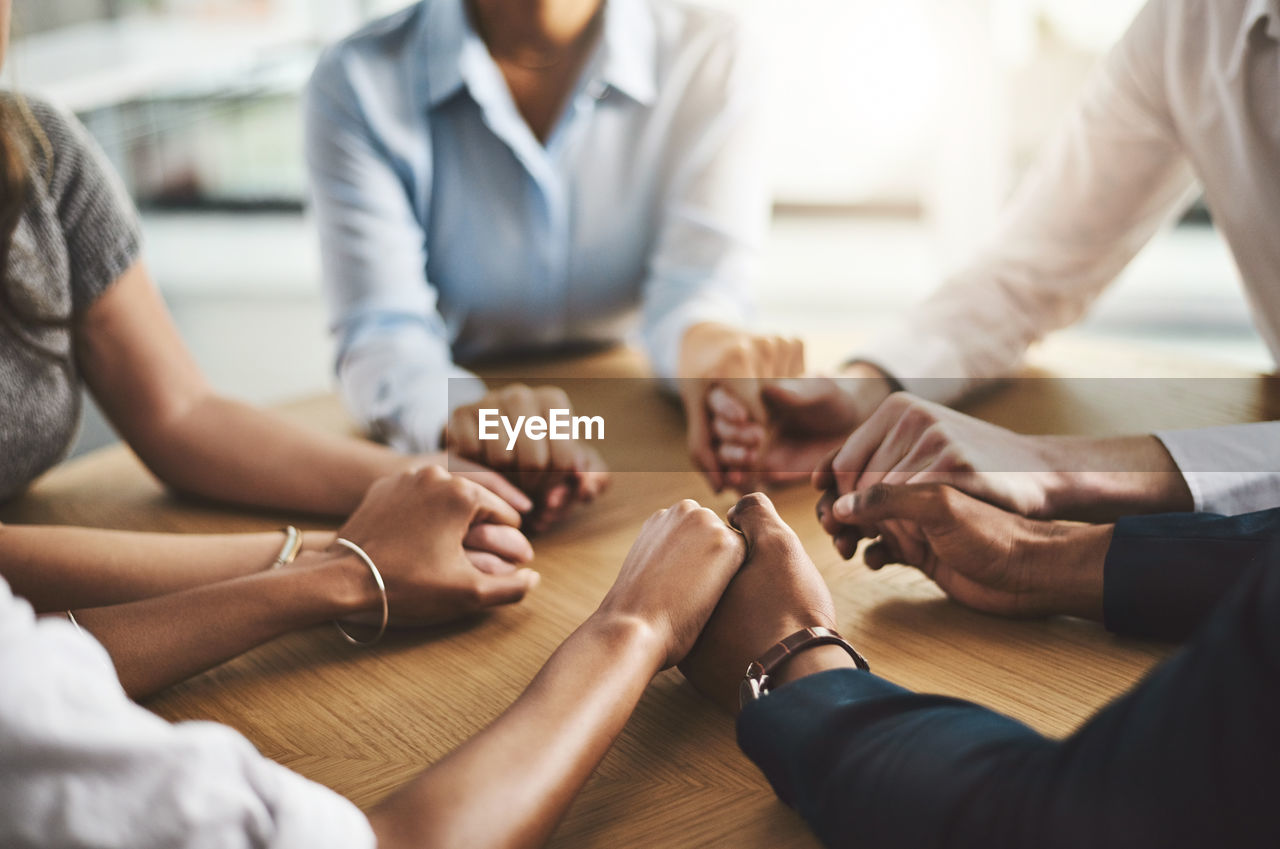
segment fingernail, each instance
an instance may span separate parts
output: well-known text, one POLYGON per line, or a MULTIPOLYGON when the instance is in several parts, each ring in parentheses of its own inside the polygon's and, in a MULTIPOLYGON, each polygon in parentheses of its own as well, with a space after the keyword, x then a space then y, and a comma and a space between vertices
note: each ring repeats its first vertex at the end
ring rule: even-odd
POLYGON ((539 572, 532 570, 525 570, 527 573, 527 584, 529 589, 531 590, 535 588, 540 584, 541 576, 539 572))
POLYGON ((840 497, 836 501, 833 506, 833 511, 837 518, 845 519, 850 517, 858 510, 860 498, 860 493, 851 493, 840 497))

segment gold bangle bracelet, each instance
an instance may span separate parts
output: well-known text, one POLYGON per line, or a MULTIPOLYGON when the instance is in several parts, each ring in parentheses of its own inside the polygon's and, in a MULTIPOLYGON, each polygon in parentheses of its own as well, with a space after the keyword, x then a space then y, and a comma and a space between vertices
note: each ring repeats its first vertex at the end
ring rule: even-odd
POLYGON ((302 533, 294 526, 290 525, 280 530, 285 534, 285 541, 279 553, 267 570, 278 569, 293 562, 301 551, 302 543, 302 533))
POLYGON ((337 620, 332 623, 345 640, 352 645, 363 647, 369 647, 379 642, 385 633, 389 622, 389 610, 386 586, 380 573, 373 561, 365 551, 358 545, 344 538, 338 537, 334 542, 353 552, 368 568, 371 572, 381 597, 381 622, 377 632, 370 640, 360 640, 350 635, 337 620))

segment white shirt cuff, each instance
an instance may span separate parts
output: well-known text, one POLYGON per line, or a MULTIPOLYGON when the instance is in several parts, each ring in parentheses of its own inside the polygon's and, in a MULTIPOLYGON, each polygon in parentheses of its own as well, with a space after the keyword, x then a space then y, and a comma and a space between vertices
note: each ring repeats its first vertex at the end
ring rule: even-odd
POLYGON ((489 392, 483 380, 458 368, 454 368, 455 376, 423 382, 419 389, 423 397, 432 391, 426 384, 444 382, 447 386, 446 394, 440 403, 429 403, 422 398, 379 421, 374 429, 376 435, 385 440, 389 447, 402 453, 421 453, 442 450, 441 437, 454 409, 480 400, 489 392))
POLYGON ((1165 431, 1155 434, 1169 452, 1184 477, 1192 494, 1196 511, 1233 515, 1280 507, 1280 422, 1265 422, 1196 430, 1165 431))
POLYGON ((949 405, 958 401, 983 382, 963 374, 962 358, 949 341, 939 334, 925 333, 904 326, 880 336, 869 346, 851 355, 845 362, 865 362, 878 368, 895 380, 907 391, 917 396, 937 403, 949 405))
POLYGON ((690 299, 644 329, 643 340, 654 373, 670 388, 674 387, 674 381, 678 374, 680 354, 684 336, 690 328, 697 324, 708 323, 745 327, 750 318, 750 309, 734 299, 712 292, 690 299))

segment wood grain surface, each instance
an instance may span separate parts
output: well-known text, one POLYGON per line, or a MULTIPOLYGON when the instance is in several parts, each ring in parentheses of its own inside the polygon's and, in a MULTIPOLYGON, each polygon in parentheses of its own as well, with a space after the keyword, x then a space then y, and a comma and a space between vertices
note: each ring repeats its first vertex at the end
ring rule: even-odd
MULTIPOLYGON (((641 523, 652 512, 688 496, 724 512, 734 499, 714 496, 684 458, 682 414, 647 381, 618 380, 593 385, 574 405, 627 424, 628 438, 606 440, 605 456, 617 468, 656 470, 619 472, 603 499, 534 541, 542 584, 523 604, 453 628, 392 634, 374 650, 352 649, 327 628, 291 634, 152 699, 148 707, 170 720, 201 719, 223 722, 243 732, 266 755, 368 806, 486 725, 514 700, 559 642, 589 614, 610 585, 641 523)), ((1001 710, 1051 735, 1064 735, 1143 675, 1169 648, 1112 637, 1096 625, 1066 619, 1015 623, 958 608, 914 570, 891 566, 877 573, 839 559, 814 519, 815 494, 804 485, 774 494, 780 510, 799 532, 834 592, 842 631, 871 661, 878 674, 910 688, 964 697, 1001 710)), ((552 845, 570 847, 816 847, 799 818, 777 801, 762 777, 736 748, 732 724, 671 672, 656 678, 634 716, 556 833, 552 845)), ((1109 375, 1121 356, 1129 373, 1146 379, 1122 381, 1026 380, 989 393, 969 408, 977 414, 1028 432, 1122 433, 1280 417, 1277 381, 1175 360, 1059 347, 1040 352, 1028 375, 1109 375)), ((0 509, 0 520, 188 532, 244 531, 278 527, 287 520, 314 528, 327 525, 305 517, 253 514, 171 498, 153 481, 126 449, 110 448, 69 463, 39 481, 25 497, 0 509)), ((489 377, 553 383, 558 376, 638 378, 644 365, 635 353, 620 350, 481 369, 489 377)), ((335 398, 324 397, 286 406, 285 413, 330 431, 351 430, 335 398)))

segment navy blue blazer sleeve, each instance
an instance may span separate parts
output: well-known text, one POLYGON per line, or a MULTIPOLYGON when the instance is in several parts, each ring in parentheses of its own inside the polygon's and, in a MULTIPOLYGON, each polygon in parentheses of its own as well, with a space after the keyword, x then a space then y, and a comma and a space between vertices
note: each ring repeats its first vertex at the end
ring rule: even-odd
MULTIPOLYGON (((1052 740, 1005 716, 961 700, 912 693, 868 673, 851 670, 830 671, 793 682, 745 708, 739 719, 738 736, 743 750, 761 768, 782 800, 796 808, 828 847, 983 847, 1126 849, 1230 846, 1245 849, 1280 846, 1280 818, 1273 812, 1280 787, 1280 572, 1261 564, 1240 581, 1193 641, 1064 741, 1052 740)), ((1279 545, 1268 552, 1269 563, 1280 565, 1279 545)))
POLYGON ((1104 623, 1109 630, 1126 635, 1182 640, 1198 627, 1234 584, 1259 561, 1269 543, 1280 539, 1280 508, 1232 517, 1204 514, 1176 514, 1128 517, 1117 522, 1104 567, 1104 623))

